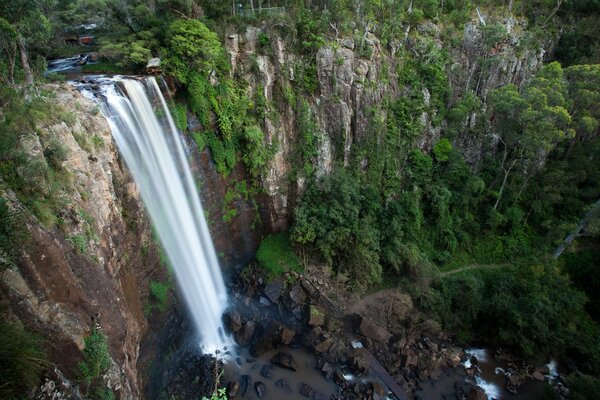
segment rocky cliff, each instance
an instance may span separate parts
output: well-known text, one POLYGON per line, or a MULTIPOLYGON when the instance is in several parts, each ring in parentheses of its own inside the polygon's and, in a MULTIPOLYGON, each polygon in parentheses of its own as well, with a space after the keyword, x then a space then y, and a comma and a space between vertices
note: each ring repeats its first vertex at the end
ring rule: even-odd
MULTIPOLYGON (((419 63, 430 63, 432 53, 448 51, 445 66, 450 91, 446 105, 449 109, 467 94, 474 94, 482 104, 478 110, 470 113, 461 123, 465 128, 484 123, 486 100, 491 90, 510 83, 521 85, 540 67, 548 49, 552 47, 552 39, 540 47, 527 47, 530 37, 526 22, 511 17, 491 21, 484 27, 477 19, 464 25, 464 31, 450 31, 429 21, 413 28, 414 34, 406 35, 405 40, 383 44, 372 32, 367 32, 359 39, 348 37, 338 37, 319 49, 316 56, 317 91, 305 96, 309 104, 310 115, 316 126, 317 155, 313 160, 317 176, 329 173, 334 163, 348 165, 355 145, 374 133, 374 125, 379 121, 385 121, 387 109, 383 106, 387 100, 409 95, 416 90, 421 92, 424 110, 420 117, 422 129, 414 144, 428 152, 446 128, 446 121, 439 118, 440 111, 430 102, 433 88, 412 86, 402 83, 397 77, 407 60, 407 53, 419 63), (494 35, 494 29, 502 33, 494 35)), ((294 53, 292 45, 280 35, 266 28, 249 27, 242 33, 232 33, 226 37, 225 42, 233 69, 232 74, 247 82, 250 96, 260 90, 270 106, 263 125, 269 144, 275 143, 277 150, 262 184, 269 197, 268 212, 265 219, 270 229, 279 230, 288 228, 297 193, 303 188, 303 176, 290 180, 293 168, 295 146, 298 142, 298 127, 300 116, 292 89, 299 79, 297 71, 307 59, 294 53), (267 48, 259 42, 260 35, 268 35, 270 39, 267 48)), ((461 149, 468 161, 475 167, 484 151, 493 151, 495 140, 489 134, 471 135, 466 128, 466 133, 453 138, 454 145, 461 149)))
MULTIPOLYGON (((158 264, 156 259, 142 256, 142 247, 150 244, 150 231, 135 186, 120 160, 108 126, 95 104, 67 85, 44 87, 57 95, 52 101, 64 110, 62 117, 49 124, 38 124, 37 129, 22 137, 21 146, 26 149, 29 163, 47 163, 45 149, 55 141, 60 142, 67 154, 60 168, 69 179, 62 194, 63 207, 58 214, 58 224, 48 228, 34 217, 22 212, 29 236, 20 251, 18 267, 2 271, 0 282, 5 304, 13 319, 18 319, 30 329, 42 336, 50 361, 69 378, 78 376, 78 364, 82 359, 84 339, 95 325, 107 336, 113 366, 103 379, 122 398, 141 398, 141 386, 137 366, 141 340, 149 326, 142 308, 147 296, 149 277, 158 264)), ((11 199, 11 207, 18 210, 23 207, 12 192, 4 195, 11 199)))

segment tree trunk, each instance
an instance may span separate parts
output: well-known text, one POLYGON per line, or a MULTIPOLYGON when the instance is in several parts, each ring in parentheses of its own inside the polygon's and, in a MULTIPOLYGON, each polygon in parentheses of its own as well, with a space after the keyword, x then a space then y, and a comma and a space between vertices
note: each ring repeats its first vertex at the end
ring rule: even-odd
POLYGON ((7 74, 8 72, 8 78, 7 76, 8 82, 7 82, 10 86, 14 85, 14 71, 16 54, 10 54, 9 50, 5 48, 5 53, 7 58, 8 64, 8 69, 7 74))
POLYGON ((28 86, 32 86, 34 83, 33 75, 30 67, 24 42, 23 38, 19 36, 17 40, 19 49, 20 59, 21 65, 23 69, 25 76, 25 84, 28 86))

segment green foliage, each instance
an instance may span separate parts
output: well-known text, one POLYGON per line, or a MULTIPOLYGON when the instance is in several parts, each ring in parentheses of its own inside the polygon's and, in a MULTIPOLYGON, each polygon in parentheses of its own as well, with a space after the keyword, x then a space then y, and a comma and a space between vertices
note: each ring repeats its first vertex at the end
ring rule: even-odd
POLYGON ((228 71, 228 64, 225 52, 217 35, 213 32, 204 24, 198 20, 186 19, 180 19, 173 22, 169 27, 167 34, 168 53, 164 61, 165 69, 182 83, 188 83, 188 82, 193 73, 199 73, 206 78, 211 71, 224 72, 228 71))
POLYGON ((213 392, 210 397, 211 398, 203 397, 202 400, 228 400, 228 398, 226 392, 226 388, 219 388, 213 392))
POLYGON ((280 234, 267 235, 262 241, 257 252, 256 258, 261 266, 265 269, 271 278, 277 277, 288 271, 302 272, 303 268, 298 258, 295 254, 290 243, 290 239, 288 233, 278 233, 280 234))
POLYGON ((2 383, 0 386, 0 396, 4 399, 13 400, 26 398, 29 391, 33 387, 40 383, 41 375, 43 369, 47 362, 46 355, 42 349, 41 345, 42 343, 40 338, 25 329, 20 323, 10 322, 4 318, 0 321, 0 337, 2 337, 2 346, 0 346, 0 379, 2 383))
POLYGON ((294 243, 314 245, 326 262, 336 267, 339 273, 347 273, 352 281, 361 284, 378 283, 381 279, 382 270, 379 260, 379 233, 375 225, 377 204, 371 187, 362 187, 350 174, 340 171, 318 181, 313 179, 309 184, 296 211, 292 237, 294 243))
POLYGON ((88 251, 88 239, 85 235, 79 234, 75 234, 77 235, 72 235, 66 238, 71 243, 78 253, 82 254, 86 254, 88 251))
POLYGON ((242 135, 244 150, 242 158, 246 166, 252 175, 258 177, 264 172, 273 155, 273 148, 267 145, 266 142, 263 131, 257 126, 250 126, 245 128, 242 135))
POLYGON ((600 379, 596 377, 588 375, 575 373, 569 376, 566 381, 566 385, 569 389, 569 399, 576 400, 591 400, 595 398, 600 389, 600 379))
POLYGON ((18 249, 20 248, 27 237, 27 233, 23 225, 21 218, 20 213, 10 208, 8 199, 0 197, 0 271, 9 268, 14 268, 18 259, 19 253, 18 249))
POLYGON ((450 153, 452 149, 452 145, 450 141, 446 138, 442 138, 434 145, 433 152, 436 158, 436 160, 441 162, 448 161, 450 153))
POLYGON ((156 301, 155 307, 161 312, 165 311, 168 305, 169 300, 170 284, 167 282, 150 281, 150 286, 151 294, 156 301))
POLYGON ((102 376, 112 365, 106 337, 102 331, 94 327, 89 335, 84 340, 83 361, 79 364, 80 376, 80 380, 85 386, 85 392, 89 395, 102 400, 108 400, 115 397, 111 390, 105 386, 102 376))
POLYGON ((187 108, 185 104, 178 102, 173 102, 171 109, 171 113, 173 117, 175 124, 178 129, 182 131, 186 131, 188 127, 187 114, 187 108))

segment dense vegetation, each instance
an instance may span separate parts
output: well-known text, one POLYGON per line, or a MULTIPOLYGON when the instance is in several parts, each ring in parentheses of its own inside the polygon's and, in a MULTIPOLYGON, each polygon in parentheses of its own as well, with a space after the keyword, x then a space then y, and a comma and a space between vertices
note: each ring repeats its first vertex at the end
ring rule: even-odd
MULTIPOLYGON (((461 0, 270 1, 268 11, 264 1, 242 2, 241 8, 227 1, 13 0, 0 4, 0 81, 3 85, 0 100, 0 220, 0 268, 15 267, 19 258, 14 245, 25 240, 5 193, 9 189, 23 206, 49 227, 59 222, 55 216, 65 200, 62 194, 69 181, 59 166, 66 155, 60 143, 44 143, 44 163, 28 158, 21 145, 38 122, 70 118, 27 87, 42 79, 45 57, 67 55, 75 50, 59 44, 66 37, 77 34, 77 24, 98 23, 97 38, 102 70, 142 71, 148 58, 160 55, 166 75, 178 90, 172 110, 179 129, 190 132, 189 120, 197 120, 190 134, 201 151, 207 146, 218 172, 227 177, 237 163, 243 163, 251 178, 226 196, 255 196, 279 144, 267 137, 265 119, 273 108, 292 108, 297 134, 289 179, 303 184, 290 232, 265 237, 256 258, 271 276, 290 270, 302 270, 294 248, 346 276, 357 290, 384 283, 385 279, 400 280, 421 307, 463 342, 487 338, 495 345, 508 347, 521 355, 540 358, 570 352, 585 375, 570 378, 575 399, 593 391, 600 373, 598 253, 600 178, 600 52, 598 39, 599 0, 508 0, 504 2, 461 0), (318 91, 316 51, 342 37, 354 38, 358 55, 371 57, 364 40, 370 34, 377 36, 386 52, 392 48, 400 61, 379 78, 400 88, 402 96, 388 96, 369 112, 370 134, 355 141, 349 156, 334 142, 332 174, 317 173, 320 136, 311 101, 318 91), (451 85, 453 58, 466 22, 478 19, 485 14, 488 23, 481 23, 483 46, 492 56, 479 60, 489 70, 497 61, 492 52, 509 41, 508 15, 523 21, 519 51, 542 48, 549 37, 557 41, 554 58, 521 86, 508 84, 483 95, 476 81, 459 90, 451 85), (234 76, 223 44, 224 34, 250 26, 261 26, 258 53, 270 56, 272 38, 282 37, 297 57, 294 80, 276 96, 282 104, 269 104, 260 85, 250 92, 240 72, 234 76), (584 245, 554 260, 550 255, 587 213, 584 245), (441 134, 425 151, 415 144, 425 129, 421 117, 423 111, 431 115, 431 123, 441 134), (478 160, 467 159, 462 141, 487 137, 478 160), (419 27, 431 21, 440 27, 441 47, 419 27), (452 271, 468 265, 480 266, 472 270, 441 276, 439 271, 452 271)), ((93 396, 111 398, 98 383, 98 375, 108 369, 106 339, 95 330, 87 340, 81 380, 93 396)), ((169 290, 165 283, 153 282, 150 308, 165 309, 169 290)), ((84 253, 86 237, 70 237, 75 248, 84 253)), ((237 213, 224 205, 224 221, 229 222, 237 213)))

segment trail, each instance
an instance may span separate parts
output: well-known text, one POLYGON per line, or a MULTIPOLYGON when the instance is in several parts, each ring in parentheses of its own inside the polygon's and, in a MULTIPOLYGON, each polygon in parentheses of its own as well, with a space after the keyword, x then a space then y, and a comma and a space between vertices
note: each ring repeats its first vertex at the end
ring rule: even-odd
POLYGON ((474 264, 461 267, 460 268, 444 272, 438 275, 440 277, 445 277, 465 271, 471 270, 482 269, 494 269, 508 266, 509 264, 503 263, 505 264, 483 264, 485 265, 478 264, 474 264))

